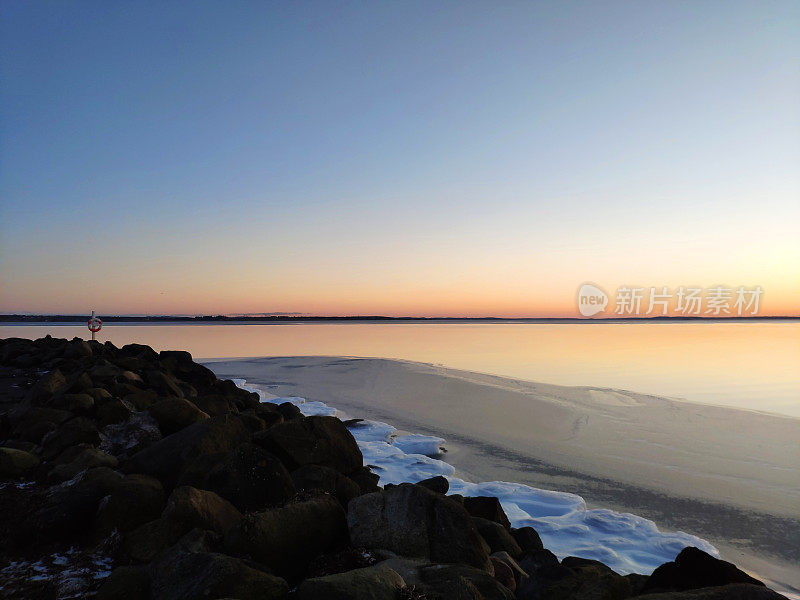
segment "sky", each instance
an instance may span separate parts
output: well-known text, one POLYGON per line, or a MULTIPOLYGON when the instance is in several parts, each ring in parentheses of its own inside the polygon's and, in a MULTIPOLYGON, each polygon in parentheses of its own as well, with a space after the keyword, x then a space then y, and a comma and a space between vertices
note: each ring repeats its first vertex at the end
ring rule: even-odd
POLYGON ((664 287, 762 286, 762 315, 800 315, 800 4, 796 2, 135 2, 7 2, 0 3, 0 312, 135 314, 199 314, 285 312, 323 315, 576 316, 576 290, 591 281, 611 293, 623 286, 664 287))

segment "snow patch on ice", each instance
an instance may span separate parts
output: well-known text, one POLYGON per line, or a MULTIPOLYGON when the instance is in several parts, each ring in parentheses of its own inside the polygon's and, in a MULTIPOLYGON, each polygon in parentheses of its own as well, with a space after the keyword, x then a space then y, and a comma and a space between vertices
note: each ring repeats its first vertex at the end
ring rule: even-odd
MULTIPOLYGON (((638 573, 648 574, 663 563, 673 560, 685 546, 695 546, 715 556, 720 555, 715 547, 705 540, 683 532, 661 532, 653 521, 632 514, 603 509, 588 509, 583 498, 575 494, 535 488, 523 484, 497 481, 474 483, 455 477, 455 467, 431 456, 439 456, 444 450, 445 439, 420 434, 398 435, 394 427, 384 422, 364 420, 348 425, 360 448, 365 461, 380 478, 380 485, 417 482, 438 475, 446 476, 450 483, 450 494, 469 496, 493 496, 499 499, 513 527, 531 526, 539 533, 544 545, 561 559, 567 556, 577 556, 601 561, 620 574, 638 573)), ((262 402, 282 403, 289 402, 297 406, 304 415, 332 415, 346 420, 347 415, 322 402, 306 400, 300 397, 270 398, 256 387, 247 385, 245 379, 234 379, 239 387, 259 394, 262 402)))
POLYGON ((421 454, 429 456, 436 456, 446 451, 444 447, 445 441, 443 438, 418 434, 411 434, 409 435, 398 436, 394 438, 393 445, 407 453, 421 454))

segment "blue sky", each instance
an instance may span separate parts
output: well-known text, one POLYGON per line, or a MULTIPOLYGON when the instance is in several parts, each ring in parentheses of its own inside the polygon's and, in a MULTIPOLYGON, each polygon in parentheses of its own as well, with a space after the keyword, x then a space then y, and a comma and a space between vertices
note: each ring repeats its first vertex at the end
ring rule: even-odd
POLYGON ((490 310, 548 312, 553 297, 587 279, 650 284, 769 284, 786 306, 800 306, 800 250, 797 232, 800 212, 800 4, 787 2, 458 3, 386 2, 353 3, 9 2, 0 5, 0 310, 71 311, 97 301, 108 312, 304 311, 463 314, 490 310), (86 270, 104 272, 105 286, 86 270))

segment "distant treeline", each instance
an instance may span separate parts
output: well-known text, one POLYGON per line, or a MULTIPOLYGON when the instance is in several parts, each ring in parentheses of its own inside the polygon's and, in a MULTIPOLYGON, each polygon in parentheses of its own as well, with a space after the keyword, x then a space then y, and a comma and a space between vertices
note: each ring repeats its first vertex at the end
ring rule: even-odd
MULTIPOLYGON (((766 320, 795 320, 799 317, 782 316, 768 317, 672 317, 668 316, 627 318, 514 318, 492 317, 416 317, 364 316, 302 316, 292 315, 246 316, 210 315, 184 316, 155 315, 151 316, 97 315, 104 323, 119 322, 188 322, 192 323, 207 322, 273 322, 344 321, 381 321, 394 322, 401 321, 456 322, 505 322, 550 323, 626 322, 637 321, 743 321, 766 320)), ((46 315, 0 314, 0 322, 11 323, 80 323, 88 320, 89 315, 46 315)))

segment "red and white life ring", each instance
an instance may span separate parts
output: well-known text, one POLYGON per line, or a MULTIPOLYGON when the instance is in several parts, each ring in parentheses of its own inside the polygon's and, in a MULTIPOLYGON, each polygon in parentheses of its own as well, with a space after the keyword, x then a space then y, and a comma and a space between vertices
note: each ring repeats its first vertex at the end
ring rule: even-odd
POLYGON ((94 333, 99 332, 102 327, 102 320, 96 317, 92 317, 88 322, 87 325, 90 331, 94 333))

